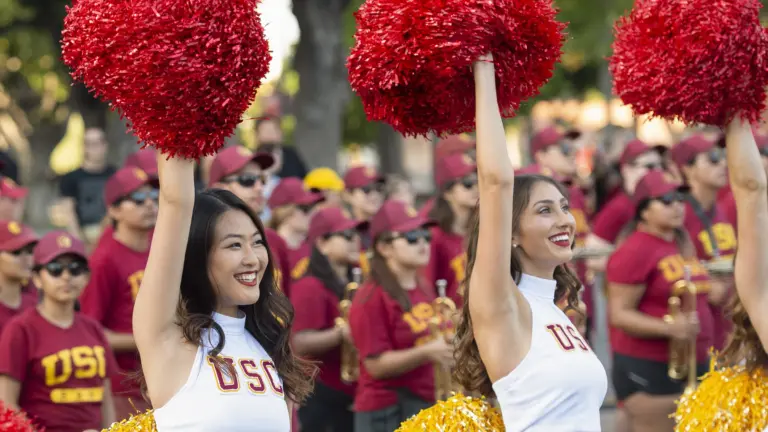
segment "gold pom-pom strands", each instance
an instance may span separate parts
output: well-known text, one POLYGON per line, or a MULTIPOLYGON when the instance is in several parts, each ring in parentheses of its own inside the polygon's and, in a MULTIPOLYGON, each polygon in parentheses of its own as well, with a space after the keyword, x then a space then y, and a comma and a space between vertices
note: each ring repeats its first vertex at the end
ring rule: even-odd
POLYGON ((740 366, 716 369, 713 361, 710 368, 710 372, 705 375, 697 389, 686 391, 678 401, 677 411, 673 416, 676 422, 675 432, 732 432, 763 431, 768 425, 768 376, 762 367, 750 372, 740 366))
POLYGON ((101 432, 157 432, 157 428, 155 422, 153 414, 153 410, 148 410, 143 413, 138 413, 135 415, 131 415, 128 419, 112 424, 109 429, 105 429, 101 432))
POLYGON ((397 432, 505 432, 501 414, 498 409, 493 407, 483 398, 475 398, 463 395, 459 393, 424 410, 402 423, 397 432))

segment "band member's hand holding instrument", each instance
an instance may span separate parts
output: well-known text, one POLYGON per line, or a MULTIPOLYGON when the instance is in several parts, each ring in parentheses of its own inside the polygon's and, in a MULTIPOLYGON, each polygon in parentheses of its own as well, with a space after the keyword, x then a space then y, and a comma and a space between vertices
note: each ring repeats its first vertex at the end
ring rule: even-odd
MULTIPOLYGON (((353 383, 357 381, 359 374, 359 365, 357 351, 353 344, 345 339, 341 345, 341 378, 344 383, 353 383)), ((348 316, 353 297, 360 284, 361 280, 362 272, 360 268, 354 268, 352 271, 352 280, 346 285, 343 299, 339 302, 339 308, 340 316, 336 318, 336 325, 341 328, 348 326, 348 316)))
MULTIPOLYGON (((686 339, 671 339, 669 343, 670 355, 668 367, 668 374, 671 379, 681 381, 687 378, 687 387, 695 388, 697 376, 696 363, 696 334, 686 339)), ((665 321, 671 323, 677 320, 693 320, 697 314, 696 301, 696 286, 691 282, 690 267, 686 265, 684 269, 684 278, 673 285, 669 301, 668 314, 663 317, 665 321)))

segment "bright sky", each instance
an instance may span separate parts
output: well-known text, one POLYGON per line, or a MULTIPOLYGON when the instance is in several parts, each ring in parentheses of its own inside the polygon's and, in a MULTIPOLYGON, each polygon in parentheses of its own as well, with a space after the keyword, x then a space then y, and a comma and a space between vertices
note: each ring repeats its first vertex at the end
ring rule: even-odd
POLYGON ((291 48, 297 41, 299 37, 299 28, 291 9, 291 0, 262 0, 258 8, 260 13, 273 58, 266 80, 272 80, 277 78, 281 75, 283 63, 285 58, 290 52, 291 48))

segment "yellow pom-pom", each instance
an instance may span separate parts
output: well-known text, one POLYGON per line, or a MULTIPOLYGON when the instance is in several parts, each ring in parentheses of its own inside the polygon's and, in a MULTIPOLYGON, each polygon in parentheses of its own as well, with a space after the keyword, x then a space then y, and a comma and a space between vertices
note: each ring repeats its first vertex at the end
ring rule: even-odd
POLYGON ((157 432, 157 428, 154 419, 152 410, 147 410, 146 412, 130 416, 129 418, 120 422, 112 424, 109 429, 105 429, 101 432, 134 432, 138 431, 145 432, 157 432))
POLYGON ((505 430, 499 410, 493 407, 483 398, 479 399, 459 394, 455 394, 450 398, 422 411, 401 424, 400 428, 395 432, 504 432, 505 430))
POLYGON ((677 403, 677 410, 673 416, 676 422, 675 432, 730 432, 761 431, 768 427, 768 376, 763 368, 758 368, 751 373, 741 366, 716 369, 713 360, 709 373, 705 375, 697 389, 686 391, 677 403))

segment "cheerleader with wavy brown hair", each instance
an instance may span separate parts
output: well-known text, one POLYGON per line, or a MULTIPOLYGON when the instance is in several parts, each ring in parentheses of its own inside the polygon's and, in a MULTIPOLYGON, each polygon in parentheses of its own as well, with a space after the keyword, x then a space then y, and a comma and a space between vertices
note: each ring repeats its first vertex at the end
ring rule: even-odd
POLYGON ((736 203, 738 222, 738 251, 734 260, 734 276, 738 297, 731 300, 729 314, 733 323, 733 329, 725 348, 713 362, 711 370, 695 392, 688 392, 680 399, 675 417, 677 431, 726 432, 768 430, 768 410, 765 402, 768 398, 768 353, 768 317, 765 313, 768 308, 768 247, 768 181, 755 140, 749 125, 737 118, 726 129, 727 159, 731 189, 736 203))
POLYGON ((462 318, 456 333, 456 360, 455 377, 469 391, 479 391, 485 395, 495 394, 500 406, 505 427, 508 432, 528 430, 556 430, 577 425, 584 431, 600 431, 599 410, 606 392, 607 380, 603 366, 566 315, 555 303, 562 296, 567 296, 572 306, 576 302, 580 283, 567 266, 572 257, 571 248, 575 233, 575 220, 570 212, 567 191, 552 178, 536 175, 515 176, 509 157, 503 125, 497 104, 495 70, 492 58, 488 54, 474 64, 477 130, 477 163, 479 202, 475 224, 469 235, 467 276, 462 318))

